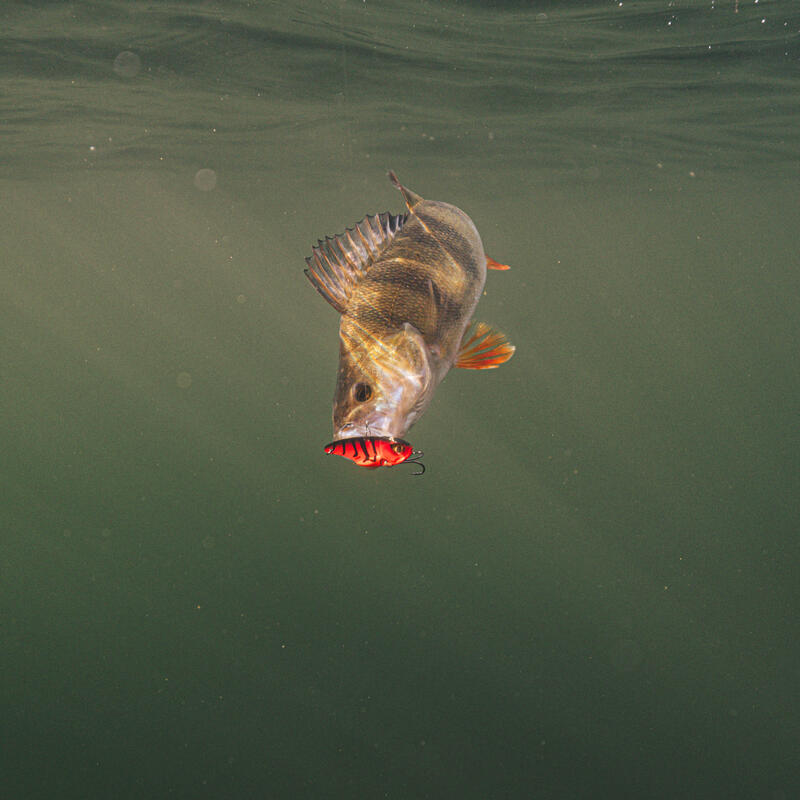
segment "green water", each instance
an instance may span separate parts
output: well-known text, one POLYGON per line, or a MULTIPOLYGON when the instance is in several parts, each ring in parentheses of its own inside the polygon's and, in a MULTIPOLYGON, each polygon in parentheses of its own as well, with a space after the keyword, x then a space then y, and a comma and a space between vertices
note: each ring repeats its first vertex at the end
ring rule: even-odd
POLYGON ((10 2, 0 9, 0 199, 3 251, 0 292, 0 795, 16 798, 738 798, 786 800, 800 795, 800 595, 798 591, 800 202, 800 8, 789 0, 493 3, 229 2, 10 2), (426 475, 412 479, 407 468, 368 471, 326 454, 338 350, 336 316, 301 273, 312 244, 374 212, 403 210, 386 170, 423 196, 456 204, 473 216, 489 254, 513 268, 490 276, 476 316, 505 331, 518 350, 510 363, 493 372, 452 371, 408 439, 425 453, 426 475))

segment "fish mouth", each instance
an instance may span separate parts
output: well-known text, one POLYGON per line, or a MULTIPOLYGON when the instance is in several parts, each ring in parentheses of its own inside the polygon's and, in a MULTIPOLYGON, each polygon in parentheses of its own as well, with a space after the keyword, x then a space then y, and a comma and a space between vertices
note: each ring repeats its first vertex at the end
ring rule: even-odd
POLYGON ((385 424, 385 420, 376 421, 373 417, 372 422, 365 420, 346 422, 339 427, 334 429, 334 442, 349 439, 359 438, 372 439, 387 439, 400 440, 391 432, 389 424, 385 424))
POLYGON ((338 455, 346 458, 363 467, 374 468, 381 466, 394 466, 410 459, 415 460, 423 455, 418 451, 414 451, 413 447, 406 441, 398 438, 387 436, 357 436, 333 440, 324 447, 325 453, 338 455))

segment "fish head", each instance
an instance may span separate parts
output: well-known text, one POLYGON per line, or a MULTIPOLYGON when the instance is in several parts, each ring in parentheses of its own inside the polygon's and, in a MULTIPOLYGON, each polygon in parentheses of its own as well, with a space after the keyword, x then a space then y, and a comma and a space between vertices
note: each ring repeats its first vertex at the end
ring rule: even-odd
POLYGON ((340 360, 333 406, 333 422, 334 438, 338 440, 358 437, 400 439, 422 413, 430 400, 434 383, 428 349, 420 333, 408 322, 393 334, 378 339, 353 322, 343 318, 340 328, 340 360))

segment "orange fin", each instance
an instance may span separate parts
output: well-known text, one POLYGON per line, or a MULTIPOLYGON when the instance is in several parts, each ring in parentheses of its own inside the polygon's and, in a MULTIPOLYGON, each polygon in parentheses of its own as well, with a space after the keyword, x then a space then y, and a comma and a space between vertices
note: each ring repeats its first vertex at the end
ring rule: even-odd
POLYGON ((493 329, 485 323, 481 322, 476 324, 472 335, 463 340, 455 366, 470 369, 484 369, 495 368, 509 360, 515 352, 515 347, 509 343, 505 335, 493 329))
POLYGON ((353 288, 366 273, 372 264, 400 230, 408 215, 395 215, 385 212, 378 215, 367 216, 353 227, 334 237, 327 237, 312 248, 312 256, 306 258, 307 268, 304 273, 322 296, 340 313, 344 313, 353 288))
POLYGON ((496 261, 488 256, 486 256, 486 265, 488 269, 505 271, 503 270, 509 270, 510 266, 500 263, 496 261))

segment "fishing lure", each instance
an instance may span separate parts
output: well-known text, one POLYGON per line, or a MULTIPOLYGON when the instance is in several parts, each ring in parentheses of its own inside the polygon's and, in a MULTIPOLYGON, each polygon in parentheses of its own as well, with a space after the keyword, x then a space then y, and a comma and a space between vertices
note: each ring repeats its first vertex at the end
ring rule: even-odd
POLYGON ((415 451, 409 443, 403 440, 380 437, 354 437, 332 442, 324 447, 326 453, 339 455, 348 458, 358 465, 370 468, 381 466, 393 466, 403 463, 415 463, 422 469, 412 475, 422 475, 425 470, 424 464, 419 460, 423 455, 422 451, 415 451))

